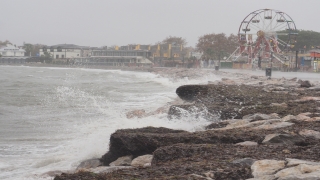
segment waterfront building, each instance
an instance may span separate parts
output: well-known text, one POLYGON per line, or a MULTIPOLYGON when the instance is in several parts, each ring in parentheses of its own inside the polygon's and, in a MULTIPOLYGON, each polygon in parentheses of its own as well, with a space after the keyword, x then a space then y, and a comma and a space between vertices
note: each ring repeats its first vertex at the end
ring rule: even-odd
POLYGON ((143 47, 139 45, 136 46, 130 45, 127 46, 121 46, 120 48, 116 46, 114 49, 95 48, 91 49, 91 56, 89 57, 80 57, 72 58, 71 61, 72 62, 76 64, 83 65, 95 65, 116 66, 150 66, 154 64, 150 58, 151 54, 149 50, 142 50, 138 47, 143 47))
POLYGON ((0 47, 0 53, 1 57, 23 57, 25 53, 25 50, 20 48, 16 46, 11 44, 7 44, 6 46, 0 47))
POLYGON ((45 46, 41 49, 39 51, 39 55, 41 56, 45 56, 46 54, 50 54, 50 56, 54 59, 63 59, 81 57, 87 57, 91 56, 91 48, 86 46, 80 46, 72 44, 60 44, 56 45, 50 46, 45 46))

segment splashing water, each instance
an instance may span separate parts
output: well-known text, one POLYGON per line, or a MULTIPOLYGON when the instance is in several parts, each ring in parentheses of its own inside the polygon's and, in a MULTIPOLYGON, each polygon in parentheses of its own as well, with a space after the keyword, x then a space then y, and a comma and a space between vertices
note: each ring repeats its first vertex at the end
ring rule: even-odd
POLYGON ((211 75, 206 76, 199 80, 188 80, 187 78, 173 82, 154 74, 142 72, 127 72, 115 70, 74 69, 68 68, 42 68, 22 67, 0 66, 0 91, 1 95, 0 106, 0 179, 53 179, 43 174, 49 171, 59 170, 63 171, 75 169, 82 160, 93 158, 98 158, 108 151, 109 136, 118 129, 147 127, 145 126, 163 127, 193 131, 201 130, 209 123, 204 117, 209 114, 205 108, 195 109, 194 113, 180 112, 184 115, 180 118, 168 119, 166 113, 155 114, 142 118, 127 119, 126 113, 136 109, 143 109, 147 112, 151 112, 178 98, 174 91, 181 85, 190 84, 207 83, 208 80, 213 81, 219 79, 211 75))

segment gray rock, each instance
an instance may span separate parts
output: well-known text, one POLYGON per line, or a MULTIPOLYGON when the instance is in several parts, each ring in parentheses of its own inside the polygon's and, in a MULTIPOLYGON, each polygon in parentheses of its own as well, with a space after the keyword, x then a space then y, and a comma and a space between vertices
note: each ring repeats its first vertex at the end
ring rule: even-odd
POLYGON ((205 173, 203 173, 206 177, 210 178, 214 178, 214 171, 209 171, 205 173))
POLYGON ((141 167, 145 166, 145 164, 150 163, 151 163, 153 156, 154 155, 142 155, 144 156, 140 156, 132 160, 131 165, 132 166, 137 167, 141 167))
POLYGON ((310 90, 316 91, 320 91, 320 86, 316 86, 308 88, 310 90))
POLYGON ((320 178, 320 166, 318 165, 313 165, 301 164, 297 166, 284 169, 276 173, 275 176, 279 180, 298 180, 302 179, 307 180, 319 180, 320 178))
POLYGON ((237 146, 256 146, 259 144, 257 142, 249 141, 246 141, 242 142, 235 144, 237 146))
POLYGON ((271 103, 270 106, 282 107, 287 108, 287 104, 285 103, 271 103))
POLYGON ((266 122, 263 124, 253 128, 254 129, 266 129, 264 130, 273 129, 283 128, 286 127, 291 126, 295 123, 285 122, 266 122))
POLYGON ((101 167, 91 168, 87 170, 87 171, 95 173, 109 173, 117 170, 124 169, 134 168, 130 166, 116 166, 112 167, 108 166, 99 166, 101 167))
MULTIPOLYGON (((252 174, 254 177, 255 178, 259 178, 265 176, 272 176, 274 173, 285 167, 285 161, 269 160, 257 160, 259 161, 255 161, 251 167, 252 173, 252 174)), ((269 177, 271 178, 273 177, 269 177)))
POLYGON ((266 136, 262 143, 267 144, 285 144, 290 145, 301 144, 305 142, 305 139, 302 137, 297 135, 281 134, 270 134, 266 136))
POLYGON ((304 81, 300 80, 299 79, 298 84, 299 82, 301 87, 305 87, 308 88, 312 86, 310 82, 308 80, 304 81))
POLYGON ((245 158, 241 159, 237 159, 232 162, 234 164, 238 164, 251 166, 256 160, 251 158, 245 158))
POLYGON ((313 173, 309 173, 298 175, 292 175, 284 177, 281 177, 276 180, 319 180, 320 178, 320 172, 311 172, 313 173))
POLYGON ((117 159, 117 160, 112 162, 112 163, 109 164, 109 166, 130 166, 132 161, 132 156, 124 156, 117 159))
POLYGON ((83 169, 95 168, 102 165, 101 161, 98 159, 88 159, 90 160, 86 160, 80 163, 80 164, 76 169, 76 170, 83 169))
POLYGON ((247 180, 275 180, 276 179, 274 175, 264 175, 266 176, 262 176, 258 178, 254 178, 246 179, 247 180))
POLYGON ((298 159, 286 158, 287 163, 288 161, 287 166, 295 166, 301 164, 316 165, 320 165, 320 162, 307 161, 298 159))
POLYGON ((296 116, 292 115, 288 115, 284 117, 283 116, 282 121, 286 121, 284 122, 289 121, 293 121, 297 120, 296 116))
POLYGON ((269 115, 265 114, 258 113, 254 114, 252 116, 252 114, 244 116, 243 115, 243 119, 256 120, 264 120, 273 119, 273 117, 269 115))
POLYGON ((312 137, 316 139, 320 139, 320 132, 318 131, 304 129, 302 130, 298 133, 302 136, 307 137, 312 137))

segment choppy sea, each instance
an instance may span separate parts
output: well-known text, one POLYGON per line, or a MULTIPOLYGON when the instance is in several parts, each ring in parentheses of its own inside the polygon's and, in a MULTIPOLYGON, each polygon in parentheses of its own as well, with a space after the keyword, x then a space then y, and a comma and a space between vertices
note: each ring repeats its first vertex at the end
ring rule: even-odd
POLYGON ((132 72, 128 71, 70 68, 30 67, 23 66, 0 66, 0 180, 25 179, 52 179, 46 172, 58 170, 63 171, 75 169, 82 160, 101 157, 108 149, 110 135, 118 129, 129 128, 136 128, 148 126, 165 127, 190 131, 200 130, 209 123, 206 119, 197 118, 192 114, 186 114, 180 119, 168 119, 166 114, 158 114, 142 118, 127 119, 126 113, 136 109, 143 109, 147 112, 152 112, 177 98, 175 91, 180 85, 204 83, 220 78, 211 76, 196 80, 181 79, 174 82, 170 80, 151 73, 143 72, 132 72))

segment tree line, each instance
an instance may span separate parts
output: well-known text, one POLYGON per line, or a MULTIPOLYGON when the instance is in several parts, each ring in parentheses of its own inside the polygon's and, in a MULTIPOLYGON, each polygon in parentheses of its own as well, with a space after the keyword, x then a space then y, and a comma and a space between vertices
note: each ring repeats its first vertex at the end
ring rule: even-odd
MULTIPOLYGON (((225 33, 221 33, 215 34, 216 33, 211 33, 200 36, 196 45, 195 48, 190 47, 186 47, 187 43, 186 39, 181 37, 175 36, 169 36, 161 41, 154 43, 157 44, 170 44, 183 45, 183 51, 187 51, 194 50, 202 53, 203 54, 202 58, 207 59, 215 59, 213 60, 223 59, 223 57, 227 57, 235 51, 238 46, 238 36, 231 33, 228 37, 225 33)), ((315 48, 320 48, 320 32, 317 32, 309 30, 297 30, 298 35, 294 44, 294 49, 299 50, 309 50, 315 48)), ((46 45, 38 44, 24 43, 23 47, 26 52, 26 56, 37 56, 39 52, 39 49, 43 48, 46 45)), ((8 44, 12 44, 7 40, 5 41, 0 41, 0 46, 8 44)), ((286 40, 284 36, 279 36, 278 38, 286 40)))

